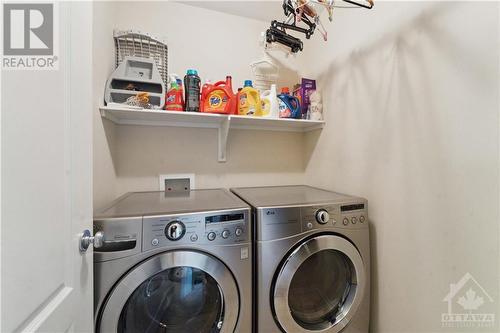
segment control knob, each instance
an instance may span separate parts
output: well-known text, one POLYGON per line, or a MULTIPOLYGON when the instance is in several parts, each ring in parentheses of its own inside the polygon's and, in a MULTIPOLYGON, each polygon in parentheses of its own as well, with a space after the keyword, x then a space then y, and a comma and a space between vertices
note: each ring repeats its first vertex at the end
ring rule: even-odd
POLYGON ((186 231, 185 225, 180 221, 176 220, 175 220, 168 223, 165 229, 165 234, 168 239, 174 241, 180 240, 184 235, 186 231))
POLYGON ((222 233, 222 238, 226 239, 228 238, 230 234, 229 230, 223 230, 222 233))
POLYGON ((321 224, 325 224, 329 222, 330 217, 328 211, 324 209, 321 209, 316 212, 316 218, 317 222, 321 224))

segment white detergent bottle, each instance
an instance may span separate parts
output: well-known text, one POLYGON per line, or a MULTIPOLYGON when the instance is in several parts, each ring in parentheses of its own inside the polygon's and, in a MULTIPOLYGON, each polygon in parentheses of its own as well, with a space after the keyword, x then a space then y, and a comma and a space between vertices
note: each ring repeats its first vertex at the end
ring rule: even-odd
POLYGON ((262 111, 262 117, 271 118, 279 118, 279 109, 277 97, 276 85, 272 84, 269 90, 264 91, 261 93, 262 111))

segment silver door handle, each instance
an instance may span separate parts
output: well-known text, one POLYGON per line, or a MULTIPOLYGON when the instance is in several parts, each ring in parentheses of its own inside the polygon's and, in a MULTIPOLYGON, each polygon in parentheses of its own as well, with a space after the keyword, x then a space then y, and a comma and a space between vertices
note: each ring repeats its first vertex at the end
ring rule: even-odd
POLYGON ((79 246, 80 252, 86 252, 90 244, 93 244, 94 248, 99 248, 103 246, 104 234, 102 231, 97 232, 94 236, 92 236, 89 230, 84 230, 80 238, 79 246))

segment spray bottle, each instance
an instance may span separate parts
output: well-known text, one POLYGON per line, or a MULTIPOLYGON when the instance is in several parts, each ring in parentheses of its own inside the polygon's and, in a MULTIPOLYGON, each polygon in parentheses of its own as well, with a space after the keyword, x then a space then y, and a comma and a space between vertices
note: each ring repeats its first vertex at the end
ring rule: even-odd
POLYGON ((180 88, 176 82, 172 82, 170 90, 167 92, 165 109, 169 111, 183 111, 184 107, 183 102, 182 92, 180 88))

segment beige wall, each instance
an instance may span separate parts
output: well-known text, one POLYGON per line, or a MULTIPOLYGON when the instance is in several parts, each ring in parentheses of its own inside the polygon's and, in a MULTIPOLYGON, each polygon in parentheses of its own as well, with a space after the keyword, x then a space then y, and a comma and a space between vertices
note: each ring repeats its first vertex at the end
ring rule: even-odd
POLYGON ((312 63, 323 64, 310 69, 316 74, 324 93, 327 125, 319 136, 311 137, 305 149, 307 157, 306 182, 365 197, 369 200, 373 256, 372 332, 436 332, 441 331, 498 332, 500 328, 455 330, 441 328, 441 313, 447 312, 447 304, 442 301, 448 292, 450 283, 455 283, 469 271, 497 302, 483 306, 481 311, 496 310, 498 323, 499 244, 498 103, 498 3, 397 3, 378 2, 373 12, 351 11, 339 12, 330 28, 331 43, 325 44, 317 40, 308 55, 312 63))
POLYGON ((212 129, 196 129, 149 127, 120 127, 117 132, 117 140, 116 157, 118 178, 117 191, 158 189, 158 175, 165 173, 194 173, 196 177, 196 188, 203 188, 262 185, 269 184, 283 184, 302 183, 304 172, 302 142, 304 138, 302 134, 282 132, 278 134, 271 132, 239 131, 230 132, 228 142, 227 163, 217 163, 217 140, 216 131, 212 129), (146 146, 144 137, 148 138, 146 146))
POLYGON ((116 171, 113 156, 115 145, 115 126, 110 122, 106 120, 101 120, 99 106, 103 104, 105 82, 109 74, 114 69, 114 53, 113 30, 115 25, 116 13, 116 5, 112 2, 95 2, 93 8, 93 80, 94 84, 93 103, 93 174, 93 194, 94 208, 98 209, 112 200, 116 197, 116 171))
MULTIPOLYGON (((242 86, 244 80, 252 78, 249 64, 261 57, 262 53, 259 43, 260 32, 266 29, 267 23, 172 2, 100 2, 95 5, 94 42, 94 80, 95 84, 94 135, 94 206, 101 207, 118 195, 131 191, 159 189, 158 175, 173 173, 195 173, 197 188, 227 187, 247 185, 284 184, 303 183, 305 166, 303 150, 305 135, 301 133, 269 132, 242 130, 230 130, 228 142, 228 162, 217 163, 217 132, 213 129, 202 129, 155 127, 116 126, 100 117, 97 105, 101 104, 105 82, 113 67, 114 49, 112 35, 113 28, 145 31, 166 39, 169 47, 169 72, 183 75, 188 68, 197 68, 202 79, 223 80, 227 74, 233 75, 233 89, 242 86)), ((299 75, 296 70, 304 59, 292 57, 286 59, 278 54, 275 60, 281 66, 279 86, 290 85, 298 81, 299 75)))

